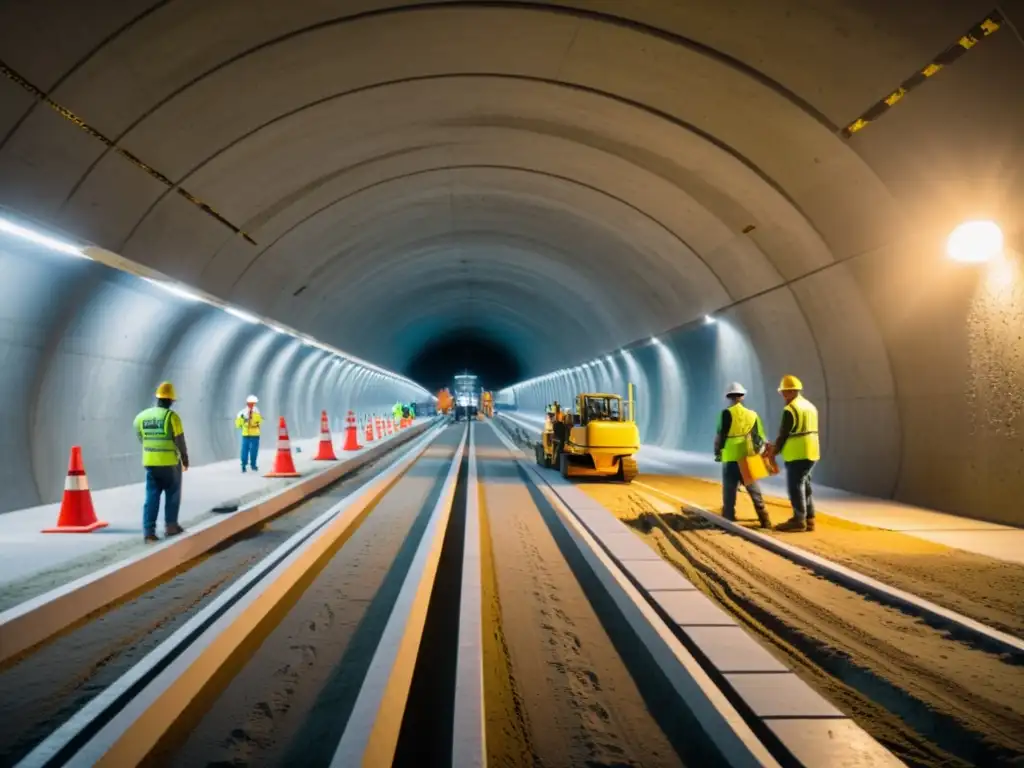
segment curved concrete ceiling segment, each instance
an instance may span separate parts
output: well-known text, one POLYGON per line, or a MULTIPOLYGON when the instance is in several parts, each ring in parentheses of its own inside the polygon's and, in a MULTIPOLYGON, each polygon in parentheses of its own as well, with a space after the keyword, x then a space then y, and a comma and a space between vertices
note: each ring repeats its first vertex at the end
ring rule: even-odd
MULTIPOLYGON (((1024 47, 1007 25, 850 139, 840 131, 992 11, 984 2, 893 3, 882 0, 461 2, 190 0, 85 4, 71 0, 20 0, 0 9, 0 60, 38 92, 0 78, 0 202, 221 298, 399 371, 431 340, 468 330, 505 342, 532 376, 600 357, 654 335, 666 340, 675 356, 641 347, 618 371, 641 369, 659 392, 677 392, 688 425, 705 419, 730 368, 763 377, 767 392, 781 373, 799 372, 822 405, 828 429, 827 479, 839 485, 965 511, 979 490, 978 474, 964 468, 941 490, 930 484, 919 435, 933 427, 923 401, 951 409, 968 407, 961 382, 971 377, 971 341, 963 334, 975 280, 942 261, 941 240, 963 217, 991 215, 1019 242, 1024 196, 1024 47), (742 337, 708 333, 699 324, 712 312, 742 337), (685 369, 685 384, 657 383, 670 358, 685 369), (93 128, 91 135, 66 119, 69 112, 93 128), (62 115, 39 100, 41 93, 67 111, 62 115)), ((695 441, 701 429, 658 429, 662 442, 695 441)), ((959 457, 986 444, 957 426, 959 457)), ((995 486, 1024 490, 1024 478, 1002 474, 995 486)), ((1019 1, 1003 7, 1019 20, 1019 1)))

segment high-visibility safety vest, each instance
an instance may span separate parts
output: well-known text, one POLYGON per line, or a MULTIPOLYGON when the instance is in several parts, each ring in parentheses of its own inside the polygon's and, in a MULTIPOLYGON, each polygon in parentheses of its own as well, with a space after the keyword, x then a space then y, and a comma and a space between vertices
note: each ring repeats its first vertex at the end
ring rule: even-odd
POLYGON ((804 459, 814 461, 820 460, 820 453, 818 412, 815 406, 802 396, 798 396, 784 408, 793 416, 794 426, 782 448, 782 457, 785 462, 804 459))
POLYGON ((255 436, 260 436, 261 432, 262 415, 255 407, 251 411, 247 408, 243 408, 239 413, 236 419, 236 428, 241 429, 242 437, 255 436))
POLYGON ((727 408, 731 418, 730 427, 721 450, 721 461, 726 462, 734 462, 755 454, 752 437, 755 430, 761 442, 765 440, 762 422, 758 414, 739 403, 727 408))
POLYGON ((143 411, 137 415, 134 423, 136 431, 142 437, 143 453, 142 462, 144 467, 175 466, 179 463, 179 455, 173 438, 184 433, 179 415, 170 409, 154 406, 143 411))

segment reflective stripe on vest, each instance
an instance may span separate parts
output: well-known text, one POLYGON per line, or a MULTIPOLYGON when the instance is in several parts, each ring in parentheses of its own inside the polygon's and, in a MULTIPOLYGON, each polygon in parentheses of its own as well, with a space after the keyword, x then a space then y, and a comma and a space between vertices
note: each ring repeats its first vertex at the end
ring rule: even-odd
POLYGON ((820 447, 818 431, 818 412, 815 406, 800 395, 786 406, 785 410, 790 412, 795 424, 782 449, 782 457, 785 462, 806 459, 817 462, 820 458, 820 447))
POLYGON ((171 427, 172 411, 168 409, 159 407, 154 407, 142 412, 139 416, 143 447, 143 466, 176 466, 179 462, 178 453, 174 441, 171 427))
POLYGON ((240 429, 243 437, 250 436, 260 436, 261 430, 262 416, 260 412, 254 409, 250 412, 248 408, 240 410, 236 422, 241 421, 240 429))
POLYGON ((751 434, 757 425, 757 413, 738 403, 727 409, 731 416, 730 428, 721 451, 722 462, 734 462, 753 454, 751 434))

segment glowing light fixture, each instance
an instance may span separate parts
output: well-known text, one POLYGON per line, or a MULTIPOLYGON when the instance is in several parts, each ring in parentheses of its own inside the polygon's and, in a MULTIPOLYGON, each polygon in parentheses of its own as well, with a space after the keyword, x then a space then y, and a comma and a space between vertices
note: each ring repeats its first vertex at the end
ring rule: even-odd
POLYGON ((0 232, 14 236, 52 250, 70 255, 88 259, 83 247, 53 238, 0 217, 0 232))
POLYGON ((705 325, 713 324, 717 322, 715 318, 710 315, 705 315, 703 319, 705 325))
POLYGON ((258 318, 250 314, 232 307, 223 307, 224 311, 231 315, 248 323, 255 324, 260 322, 258 318))
POLYGON ((979 263, 988 262, 1002 253, 1004 241, 1001 229, 995 222, 986 220, 974 220, 962 223, 949 235, 946 246, 947 254, 952 260, 968 263, 979 263))
POLYGON ((155 280, 148 278, 143 278, 148 282, 180 298, 190 301, 197 301, 202 300, 200 296, 172 283, 155 280))

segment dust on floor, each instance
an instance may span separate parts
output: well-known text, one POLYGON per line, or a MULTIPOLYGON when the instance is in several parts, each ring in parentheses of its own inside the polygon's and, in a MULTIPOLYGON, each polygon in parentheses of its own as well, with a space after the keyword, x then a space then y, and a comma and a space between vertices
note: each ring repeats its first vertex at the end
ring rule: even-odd
MULTIPOLYGON (((818 504, 816 531, 793 534, 770 532, 793 544, 883 582, 907 591, 1018 637, 1024 636, 1024 566, 971 553, 896 532, 858 524, 829 516, 827 503, 818 504)), ((637 480, 715 512, 721 510, 721 484, 694 478, 654 475, 641 475, 637 480)), ((769 514, 776 525, 792 515, 788 500, 766 495, 769 514)), ((749 498, 741 493, 737 506, 737 515, 742 523, 757 525, 749 498)), ((580 486, 588 491, 599 486, 580 486)))
MULTIPOLYGON (((511 678, 511 693, 501 685, 504 700, 496 703, 517 718, 501 736, 505 745, 519 754, 499 756, 498 765, 679 766, 682 762, 647 707, 640 691, 584 592, 507 452, 481 435, 478 459, 484 484, 482 498, 490 534, 497 599, 500 604, 501 637, 488 644, 490 654, 499 651, 511 678)), ((494 691, 487 691, 487 710, 492 710, 494 691)), ((489 717, 488 734, 498 730, 489 717)))
MULTIPOLYGON (((634 488, 618 485, 585 484, 580 487, 619 516, 637 534, 706 593, 715 598, 803 678, 908 764, 925 766, 1015 765, 1024 753, 1024 667, 1007 663, 1003 658, 968 646, 912 617, 836 585, 791 562, 634 488)), ((829 529, 822 527, 815 534, 801 535, 801 544, 829 529)))

